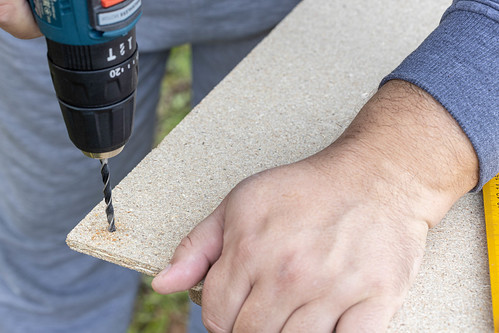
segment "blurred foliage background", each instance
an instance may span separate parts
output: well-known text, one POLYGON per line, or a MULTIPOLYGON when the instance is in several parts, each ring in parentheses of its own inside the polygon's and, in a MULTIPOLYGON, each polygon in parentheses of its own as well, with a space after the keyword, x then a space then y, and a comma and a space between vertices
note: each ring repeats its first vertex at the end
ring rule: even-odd
POLYGON ((158 104, 157 115, 158 119, 157 124, 155 146, 181 121, 190 110, 191 88, 191 53, 189 45, 184 45, 179 47, 172 49, 168 62, 164 79, 162 83, 160 100, 158 104))
MULTIPOLYGON (((128 333, 185 333, 189 307, 187 292, 170 295, 161 295, 154 292, 150 285, 152 278, 143 276, 135 307, 135 314, 128 333)), ((190 110, 191 86, 191 53, 188 44, 172 49, 168 62, 166 73, 162 83, 162 90, 157 112, 158 122, 157 122, 155 146, 177 125, 190 110)))

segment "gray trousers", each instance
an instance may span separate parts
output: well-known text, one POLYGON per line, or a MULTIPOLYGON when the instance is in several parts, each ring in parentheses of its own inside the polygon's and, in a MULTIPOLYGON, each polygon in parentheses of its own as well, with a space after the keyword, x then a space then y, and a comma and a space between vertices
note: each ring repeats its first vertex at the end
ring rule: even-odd
MULTIPOLYGON (((0 30, 0 333, 33 332, 125 332, 131 318, 139 277, 137 273, 72 251, 65 245, 65 236, 102 198, 102 186, 98 161, 87 158, 73 146, 68 137, 52 86, 47 66, 45 43, 43 39, 20 41, 0 30)), ((137 28, 140 53, 140 68, 136 115, 133 135, 122 153, 110 161, 112 183, 117 184, 151 149, 159 90, 170 48, 181 43, 192 43, 193 59, 193 104, 199 102, 264 36, 299 0, 262 1, 146 0, 144 4, 144 14, 137 28)))

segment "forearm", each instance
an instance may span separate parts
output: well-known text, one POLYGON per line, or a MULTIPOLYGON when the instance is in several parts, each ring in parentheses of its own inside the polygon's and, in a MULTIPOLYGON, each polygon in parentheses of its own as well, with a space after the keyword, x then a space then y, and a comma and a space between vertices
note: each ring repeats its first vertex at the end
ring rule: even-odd
POLYGON ((498 115, 499 101, 499 0, 479 0, 477 1, 455 1, 444 16, 440 25, 402 64, 383 80, 382 85, 393 79, 400 79, 410 82, 426 91, 438 101, 456 120, 472 144, 478 156, 480 168, 480 177, 475 190, 479 188, 499 171, 499 119, 498 115))
MULTIPOLYGON (((418 207, 421 211, 415 213, 425 218, 430 227, 438 223, 453 203, 476 185, 478 178, 478 160, 472 145, 466 135, 457 123, 444 108, 427 93, 415 86, 403 81, 393 80, 382 87, 362 109, 352 123, 336 142, 313 158, 325 159, 320 164, 327 169, 327 160, 338 158, 338 153, 346 157, 359 174, 370 175, 377 175, 389 184, 389 193, 383 193, 387 188, 379 189, 380 195, 390 198, 396 191, 411 200, 406 209, 418 207), (432 216, 425 216, 428 212, 432 212, 432 216)), ((372 185, 379 186, 379 178, 372 185)))

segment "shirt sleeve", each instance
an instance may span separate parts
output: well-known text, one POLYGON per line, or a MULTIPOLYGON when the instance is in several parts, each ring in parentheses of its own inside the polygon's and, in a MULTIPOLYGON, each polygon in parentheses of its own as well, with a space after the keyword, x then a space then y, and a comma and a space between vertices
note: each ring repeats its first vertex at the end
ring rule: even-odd
POLYGON ((480 169, 480 179, 474 191, 480 190, 484 184, 499 172, 499 0, 488 0, 466 1, 455 0, 449 9, 445 12, 439 25, 415 51, 411 54, 391 73, 382 80, 380 86, 392 79, 399 79, 407 81, 425 90, 437 100, 456 120, 470 140, 478 156, 480 169))

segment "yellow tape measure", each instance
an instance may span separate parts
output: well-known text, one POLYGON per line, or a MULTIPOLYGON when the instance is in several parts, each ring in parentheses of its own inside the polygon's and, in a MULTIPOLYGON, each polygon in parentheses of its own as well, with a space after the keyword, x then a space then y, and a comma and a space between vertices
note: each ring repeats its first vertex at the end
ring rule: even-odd
POLYGON ((491 285, 492 302, 493 316, 495 332, 499 332, 499 173, 483 187, 483 198, 485 215, 489 262, 490 281, 491 285))

